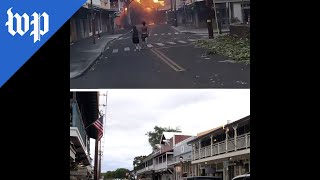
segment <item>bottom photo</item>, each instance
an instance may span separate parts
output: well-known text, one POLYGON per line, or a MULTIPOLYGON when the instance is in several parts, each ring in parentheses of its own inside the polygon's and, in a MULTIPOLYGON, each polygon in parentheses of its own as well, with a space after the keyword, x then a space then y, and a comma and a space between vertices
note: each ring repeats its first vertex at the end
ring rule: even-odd
POLYGON ((250 89, 152 89, 148 90, 142 89, 106 89, 89 91, 75 90, 70 90, 70 180, 241 180, 250 180, 250 89))

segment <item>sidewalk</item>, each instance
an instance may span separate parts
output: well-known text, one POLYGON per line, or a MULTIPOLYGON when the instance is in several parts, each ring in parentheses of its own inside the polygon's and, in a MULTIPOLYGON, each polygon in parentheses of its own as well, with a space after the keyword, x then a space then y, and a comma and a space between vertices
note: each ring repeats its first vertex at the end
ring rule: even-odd
POLYGON ((107 45, 112 41, 122 36, 126 31, 119 31, 114 34, 106 33, 101 34, 100 38, 96 37, 96 44, 93 44, 93 38, 91 37, 86 38, 76 42, 75 43, 70 45, 70 78, 74 78, 81 75, 100 57, 104 51, 107 45))
MULTIPOLYGON (((177 27, 173 26, 171 26, 172 28, 181 33, 188 33, 195 34, 199 35, 208 36, 208 28, 196 28, 192 26, 187 26, 181 25, 177 27)), ((222 29, 222 33, 225 33, 229 32, 229 29, 222 29)), ((216 34, 218 34, 218 31, 214 29, 213 32, 216 34)))

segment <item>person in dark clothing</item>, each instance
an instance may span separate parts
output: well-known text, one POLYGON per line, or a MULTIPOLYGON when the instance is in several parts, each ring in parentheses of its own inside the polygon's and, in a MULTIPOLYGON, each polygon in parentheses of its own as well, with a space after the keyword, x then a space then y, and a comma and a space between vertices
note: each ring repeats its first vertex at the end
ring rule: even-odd
POLYGON ((136 26, 133 26, 132 35, 132 41, 135 45, 135 50, 134 50, 135 52, 138 48, 139 52, 141 48, 139 42, 139 34, 137 29, 136 26))
POLYGON ((147 25, 146 27, 146 22, 143 21, 142 24, 143 25, 141 30, 141 34, 142 46, 145 47, 146 47, 147 41, 146 40, 149 35, 149 31, 147 25))

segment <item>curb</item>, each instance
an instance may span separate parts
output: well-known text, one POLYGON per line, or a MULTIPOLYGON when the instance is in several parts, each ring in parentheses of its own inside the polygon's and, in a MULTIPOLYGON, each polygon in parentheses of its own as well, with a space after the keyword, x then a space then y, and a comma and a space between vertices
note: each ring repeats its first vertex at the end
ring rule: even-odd
POLYGON ((98 59, 100 59, 103 54, 103 53, 106 49, 108 45, 121 37, 122 37, 127 34, 131 32, 130 31, 128 32, 123 34, 118 37, 111 40, 106 43, 103 49, 100 53, 97 58, 95 58, 92 62, 88 63, 88 64, 85 68, 78 72, 72 75, 71 76, 71 71, 70 74, 70 79, 73 79, 78 77, 84 74, 98 59))
MULTIPOLYGON (((191 31, 185 30, 181 30, 181 31, 176 28, 175 26, 171 26, 174 30, 180 33, 188 34, 199 35, 208 35, 207 31, 206 33, 196 33, 191 31)), ((231 30, 222 30, 221 34, 222 32, 222 34, 227 33, 231 32, 229 31, 231 30)), ((219 32, 217 31, 212 32, 215 34, 216 34, 219 32)))

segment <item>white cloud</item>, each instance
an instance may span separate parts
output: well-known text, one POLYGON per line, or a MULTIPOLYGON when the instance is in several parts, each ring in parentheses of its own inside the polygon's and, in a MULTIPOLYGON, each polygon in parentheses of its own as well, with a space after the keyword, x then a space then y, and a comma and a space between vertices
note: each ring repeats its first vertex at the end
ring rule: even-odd
MULTIPOLYGON (((151 148, 148 142, 148 138, 145 133, 153 130, 153 126, 175 127, 179 126, 182 131, 194 134, 219 126, 227 122, 227 120, 235 121, 250 114, 250 89, 242 89, 228 90, 224 89, 202 90, 164 90, 108 90, 108 97, 104 139, 104 145, 102 165, 102 172, 123 168, 132 169, 132 162, 135 156, 147 155, 151 152, 151 148)), ((94 140, 91 144, 92 157, 94 157, 94 140)))

